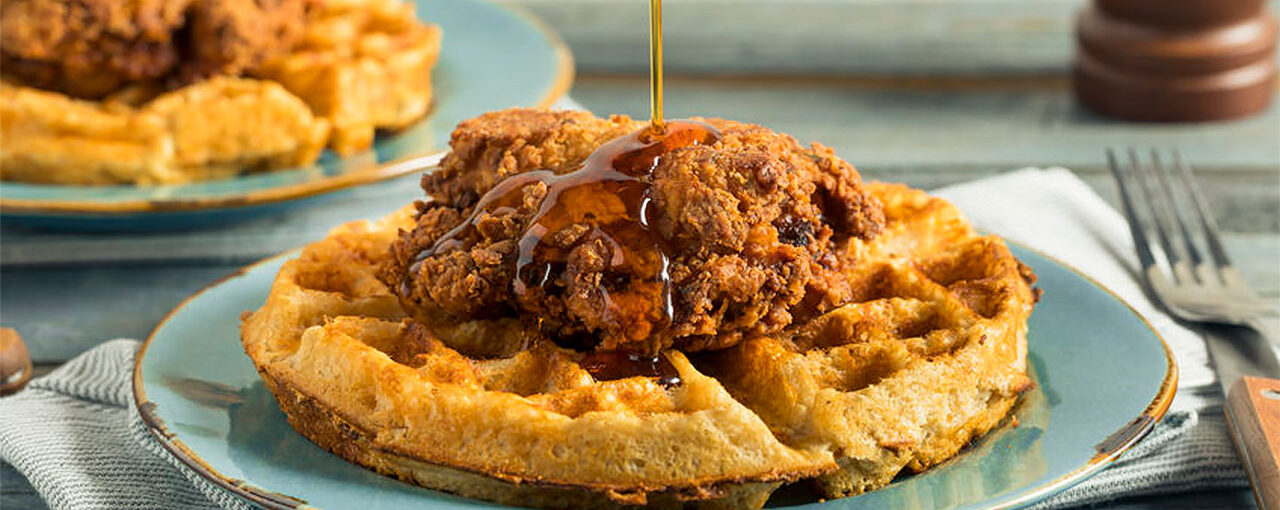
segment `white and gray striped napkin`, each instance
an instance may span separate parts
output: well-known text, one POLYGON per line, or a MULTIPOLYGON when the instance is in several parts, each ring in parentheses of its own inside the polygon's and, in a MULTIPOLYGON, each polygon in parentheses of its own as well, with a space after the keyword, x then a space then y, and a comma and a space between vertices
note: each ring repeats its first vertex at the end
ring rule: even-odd
MULTIPOLYGON (((1064 260, 1106 285, 1151 321, 1177 354, 1181 375, 1179 391, 1169 415, 1149 437, 1099 474, 1036 506, 1036 510, 1070 508, 1127 496, 1182 492, 1208 488, 1247 487, 1247 483, 1221 418, 1221 400, 1202 340, 1155 308, 1142 291, 1125 221, 1086 185, 1065 169, 1029 169, 939 190, 939 194, 955 202, 981 227, 1064 260)), ((148 434, 134 409, 130 388, 132 361, 139 343, 131 340, 113 340, 93 349, 32 384, 23 392, 0 401, 0 458, 22 472, 53 509, 139 509, 143 508, 250 509, 249 505, 201 478, 165 452, 148 434)))

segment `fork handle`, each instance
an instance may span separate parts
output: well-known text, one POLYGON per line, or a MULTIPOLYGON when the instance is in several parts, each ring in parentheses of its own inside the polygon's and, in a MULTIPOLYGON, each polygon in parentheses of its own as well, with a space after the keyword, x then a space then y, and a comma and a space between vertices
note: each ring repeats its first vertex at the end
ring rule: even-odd
POLYGON ((1280 380, 1245 375, 1229 389, 1225 409, 1229 425, 1233 430, 1236 446, 1251 480, 1256 500, 1261 510, 1280 510, 1280 380))

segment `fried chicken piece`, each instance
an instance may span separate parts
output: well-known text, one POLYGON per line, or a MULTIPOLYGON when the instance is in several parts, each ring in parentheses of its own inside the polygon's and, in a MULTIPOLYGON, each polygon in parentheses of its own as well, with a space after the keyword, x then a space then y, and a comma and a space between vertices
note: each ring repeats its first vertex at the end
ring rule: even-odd
POLYGON ((173 40, 174 33, 183 23, 191 0, 6 0, 0 3, 0 67, 6 75, 17 77, 26 85, 62 92, 76 97, 96 99, 115 91, 128 82, 157 79, 173 71, 181 58, 173 40))
POLYGON ((173 86, 187 84, 217 75, 237 76, 270 57, 288 50, 300 39, 307 0, 7 0, 0 4, 0 66, 5 74, 22 84, 86 99, 100 99, 134 82, 163 81, 173 86))
POLYGON ((180 78, 184 82, 191 82, 217 75, 236 75, 254 68, 267 59, 287 51, 302 38, 307 0, 197 0, 191 8, 189 56, 185 59, 180 78))
POLYGON ((601 191, 581 200, 597 200, 589 220, 577 221, 539 238, 555 256, 539 268, 543 283, 532 288, 518 273, 522 239, 544 225, 552 173, 561 176, 578 169, 604 142, 641 130, 645 125, 620 116, 602 120, 584 112, 549 112, 517 109, 487 114, 459 125, 440 169, 422 178, 430 202, 420 203, 416 228, 401 235, 380 275, 413 317, 440 332, 444 340, 475 355, 502 355, 523 332, 511 330, 503 340, 468 338, 470 331, 494 335, 494 324, 518 324, 574 348, 654 354, 669 347, 692 351, 726 348, 749 336, 768 334, 831 309, 849 299, 851 291, 842 274, 846 261, 845 239, 875 237, 884 221, 880 204, 862 189, 857 171, 821 145, 804 148, 792 138, 755 125, 713 119, 705 121, 719 130, 719 139, 675 148, 659 156, 651 172, 637 177, 650 201, 642 212, 650 240, 636 239, 637 226, 613 223, 624 201, 601 191), (617 269, 617 260, 651 260, 666 255, 667 294, 651 292, 654 283, 617 269), (670 316, 653 315, 670 298, 670 316), (522 180, 527 181, 519 194, 509 189, 522 180), (496 194, 517 197, 495 203, 496 194))

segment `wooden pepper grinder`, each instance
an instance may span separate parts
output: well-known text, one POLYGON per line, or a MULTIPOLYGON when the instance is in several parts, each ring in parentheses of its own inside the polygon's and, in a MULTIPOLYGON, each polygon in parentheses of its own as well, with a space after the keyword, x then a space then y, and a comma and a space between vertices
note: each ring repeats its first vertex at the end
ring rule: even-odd
POLYGON ((1267 109, 1277 92, 1277 66, 1275 60, 1278 20, 1264 9, 1264 0, 1097 0, 1080 15, 1077 26, 1077 50, 1073 73, 1075 93, 1084 105, 1100 113, 1129 120, 1174 122, 1219 120, 1244 116, 1267 109))

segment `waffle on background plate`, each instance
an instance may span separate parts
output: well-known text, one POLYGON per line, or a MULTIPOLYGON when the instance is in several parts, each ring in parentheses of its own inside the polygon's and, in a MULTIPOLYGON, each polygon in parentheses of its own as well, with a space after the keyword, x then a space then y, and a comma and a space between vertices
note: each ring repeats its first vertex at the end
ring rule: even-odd
POLYGON ((430 72, 440 52, 441 30, 418 20, 411 5, 398 0, 281 0, 270 2, 216 2, 209 0, 151 0, 133 3, 73 3, 54 0, 15 0, 4 5, 4 70, 0 90, 0 174, 3 180, 84 185, 184 183, 313 164, 326 146, 343 156, 369 148, 376 130, 405 129, 428 112, 432 95, 430 72), (150 27, 167 13, 171 25, 150 27), (35 30, 51 24, 60 29, 35 30))
MULTIPOLYGON (((788 242, 817 253, 830 248, 838 253, 814 259, 840 271, 842 299, 821 306, 799 296, 779 306, 793 320, 718 342, 670 341, 657 354, 671 373, 624 376, 599 371, 600 352, 537 335, 533 339, 491 338, 493 343, 519 349, 477 354, 477 338, 522 333, 500 327, 504 314, 520 316, 524 331, 543 325, 510 302, 456 323, 418 320, 419 307, 387 272, 398 265, 392 246, 403 245, 434 207, 419 203, 374 222, 354 222, 337 228, 281 268, 264 306, 243 319, 244 348, 295 430, 342 458, 404 481, 468 497, 515 505, 554 508, 608 508, 637 505, 659 508, 758 508, 783 483, 811 480, 823 498, 845 497, 884 486, 902 471, 920 472, 948 458, 1006 418, 1022 393, 1034 385, 1026 373, 1026 323, 1036 300, 1034 277, 997 237, 978 235, 951 204, 904 186, 855 180, 840 185, 871 197, 863 214, 877 222, 878 234, 830 237, 826 226, 805 227, 806 242, 788 242)), ((573 168, 588 156, 573 146, 599 147, 581 128, 607 122, 577 113, 547 113, 559 122, 560 136, 540 136, 538 128, 483 132, 475 157, 446 157, 445 178, 469 182, 550 167, 573 168)), ((821 147, 806 148, 757 126, 708 120, 723 131, 723 142, 674 150, 706 157, 654 163, 657 167, 762 161, 741 156, 758 148, 728 143, 750 134, 774 137, 769 163, 784 172, 854 170, 821 147)), ((760 183, 762 165, 733 163, 723 168, 727 183, 760 183)), ((779 221, 770 220, 752 237, 766 243, 791 226, 789 212, 779 221)), ((453 136, 455 154, 475 135, 465 122, 453 136)), ((443 206, 473 212, 485 201, 474 196, 443 206)), ((641 126, 615 117, 605 131, 641 126)), ((474 284, 482 273, 458 275, 460 284, 474 284)), ((510 111, 488 115, 518 117, 528 112, 510 111)), ((511 219, 512 210, 497 208, 492 213, 511 219)), ((745 205, 741 219, 757 219, 745 205)), ((482 259, 493 251, 473 250, 482 259)), ((814 193, 811 183, 796 188, 814 193)))

